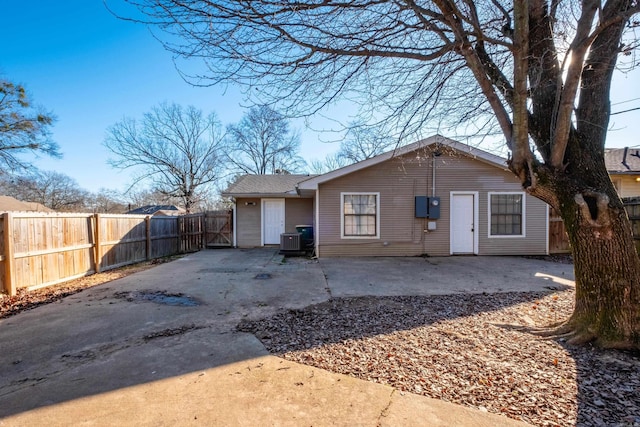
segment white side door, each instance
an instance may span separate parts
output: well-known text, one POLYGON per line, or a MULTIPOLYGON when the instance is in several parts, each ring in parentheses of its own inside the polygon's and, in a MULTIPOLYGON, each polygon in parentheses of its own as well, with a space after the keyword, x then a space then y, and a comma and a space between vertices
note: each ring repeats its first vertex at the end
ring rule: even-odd
POLYGON ((451 193, 450 238, 450 250, 451 254, 472 254, 477 253, 476 225, 477 219, 477 197, 475 193, 451 193))
POLYGON ((280 234, 285 232, 285 199, 262 199, 262 217, 263 245, 280 244, 280 234))

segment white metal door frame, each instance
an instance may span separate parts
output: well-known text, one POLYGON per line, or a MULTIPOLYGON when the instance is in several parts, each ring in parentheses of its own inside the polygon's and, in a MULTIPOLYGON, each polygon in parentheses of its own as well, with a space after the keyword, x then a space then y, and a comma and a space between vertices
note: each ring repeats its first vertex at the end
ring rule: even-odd
POLYGON ((450 196, 450 254, 464 253, 477 255, 479 243, 478 239, 479 233, 479 212, 478 205, 479 197, 478 192, 468 191, 451 191, 450 196), (468 217, 464 220, 472 219, 472 224, 457 224, 454 218, 457 216, 457 209, 455 200, 457 196, 472 196, 472 213, 468 219, 468 217), (470 227, 469 230, 472 234, 472 244, 468 247, 469 251, 464 251, 454 250, 454 240, 459 231, 464 229, 466 227, 470 227))
MULTIPOLYGON (((261 245, 280 244, 280 234, 285 232, 285 198, 263 198, 261 201, 261 245), (277 224, 267 224, 267 209, 272 209, 274 208, 278 209, 271 212, 277 212, 277 216, 274 222, 277 224), (274 236, 267 236, 270 227, 277 227, 277 236, 272 239, 266 238, 274 236)), ((271 214, 268 219, 272 220, 271 214)))

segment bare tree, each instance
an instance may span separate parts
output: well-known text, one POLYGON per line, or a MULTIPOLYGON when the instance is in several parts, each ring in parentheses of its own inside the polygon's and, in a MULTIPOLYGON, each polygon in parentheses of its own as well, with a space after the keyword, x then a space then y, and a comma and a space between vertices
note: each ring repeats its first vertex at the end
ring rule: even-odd
POLYGON ((176 197, 181 200, 187 212, 205 195, 207 187, 219 179, 222 165, 220 149, 222 145, 223 135, 222 128, 214 113, 206 116, 199 110, 191 106, 184 108, 178 105, 163 103, 145 114, 141 122, 126 118, 109 128, 105 146, 116 156, 109 162, 116 168, 136 168, 140 173, 139 179, 151 182, 154 189, 169 197, 176 197))
POLYGON ((148 205, 179 205, 182 201, 174 197, 169 196, 157 190, 146 188, 138 190, 132 189, 126 193, 129 207, 129 210, 148 205))
POLYGON ((310 167, 311 173, 316 174, 323 174, 343 167, 353 163, 353 162, 348 161, 337 153, 335 153, 326 155, 324 159, 322 160, 315 159, 310 162, 310 167))
POLYGON ((8 195, 22 201, 39 203, 56 211, 77 212, 82 212, 86 210, 90 196, 88 192, 80 187, 74 179, 64 174, 53 171, 37 171, 28 175, 20 176, 6 176, 1 185, 3 191, 8 195))
POLYGON ((266 105, 251 108, 238 124, 227 126, 227 161, 239 171, 243 173, 264 175, 262 174, 289 173, 297 171, 304 165, 304 161, 298 154, 300 143, 299 134, 290 130, 288 121, 284 116, 266 105))
POLYGON ((127 205, 123 202, 121 194, 116 190, 101 188, 99 191, 91 195, 89 202, 94 213, 109 213, 118 214, 127 212, 127 205))
POLYGON ((210 1, 188 5, 178 0, 128 0, 171 35, 164 46, 183 57, 203 59, 207 66, 207 75, 200 77, 255 86, 259 80, 262 98, 268 95, 297 107, 300 114, 310 114, 341 98, 360 99, 363 107, 398 124, 400 132, 411 132, 430 126, 472 125, 483 135, 499 129, 510 152, 510 167, 526 191, 558 209, 565 223, 573 251, 576 280, 576 304, 572 316, 553 333, 566 333, 574 343, 590 341, 605 347, 640 348, 640 264, 625 211, 607 173, 603 155, 610 114, 609 94, 614 70, 621 54, 635 58, 638 0, 594 0, 570 1, 548 0, 421 0, 321 2, 317 1, 276 2, 270 1, 210 1))
POLYGON ((342 159, 345 164, 350 164, 359 162, 379 155, 396 145, 398 141, 392 137, 385 130, 375 126, 369 126, 364 123, 351 123, 348 126, 345 138, 341 143, 337 156, 342 159))
POLYGON ((50 128, 54 121, 54 117, 49 113, 33 106, 25 89, 22 85, 16 84, 4 79, 0 79, 0 163, 5 169, 12 170, 24 169, 30 167, 29 163, 20 157, 27 153, 37 154, 41 153, 54 157, 61 157, 57 144, 51 139, 50 128))

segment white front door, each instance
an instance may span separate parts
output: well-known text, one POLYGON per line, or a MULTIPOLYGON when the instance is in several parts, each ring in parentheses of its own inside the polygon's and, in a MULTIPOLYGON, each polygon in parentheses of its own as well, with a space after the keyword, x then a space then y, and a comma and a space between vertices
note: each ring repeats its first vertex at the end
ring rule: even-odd
POLYGON ((263 245, 280 244, 280 234, 285 232, 285 199, 262 199, 262 215, 263 245))
POLYGON ((451 247, 450 250, 451 254, 472 254, 476 253, 476 240, 475 236, 476 230, 476 193, 451 193, 451 213, 450 217, 451 221, 450 225, 451 229, 450 237, 451 239, 450 243, 451 247))

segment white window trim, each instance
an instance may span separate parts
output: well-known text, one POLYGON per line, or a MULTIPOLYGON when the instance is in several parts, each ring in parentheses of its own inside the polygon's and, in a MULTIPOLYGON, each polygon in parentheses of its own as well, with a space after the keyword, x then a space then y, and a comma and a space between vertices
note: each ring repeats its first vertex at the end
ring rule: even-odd
POLYGON ((488 196, 487 201, 488 202, 487 209, 488 214, 487 221, 487 228, 488 238, 495 239, 499 239, 526 238, 526 192, 515 192, 488 192, 488 196), (523 234, 517 235, 491 235, 491 195, 522 195, 522 225, 521 229, 523 234))
POLYGON ((341 239, 368 239, 370 240, 375 239, 380 240, 380 192, 340 192, 340 231, 341 239), (344 195, 376 195, 376 236, 345 236, 344 231, 344 195))

